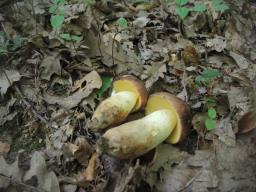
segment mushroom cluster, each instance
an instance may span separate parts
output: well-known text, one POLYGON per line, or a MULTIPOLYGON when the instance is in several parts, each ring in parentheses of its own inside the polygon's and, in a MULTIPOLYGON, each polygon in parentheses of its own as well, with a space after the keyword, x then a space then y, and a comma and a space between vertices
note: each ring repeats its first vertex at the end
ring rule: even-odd
POLYGON ((140 119, 122 124, 106 131, 98 142, 98 147, 104 152, 116 158, 123 159, 135 158, 148 152, 164 141, 173 144, 175 144, 183 140, 188 134, 191 124, 191 114, 188 105, 180 99, 169 93, 161 92, 153 94, 148 97, 146 89, 141 81, 134 77, 130 76, 123 76, 113 83, 113 93, 111 97, 103 101, 96 110, 91 121, 91 127, 96 130, 101 130, 108 127, 119 124, 125 120, 129 113, 137 111, 145 107, 146 116, 140 119))

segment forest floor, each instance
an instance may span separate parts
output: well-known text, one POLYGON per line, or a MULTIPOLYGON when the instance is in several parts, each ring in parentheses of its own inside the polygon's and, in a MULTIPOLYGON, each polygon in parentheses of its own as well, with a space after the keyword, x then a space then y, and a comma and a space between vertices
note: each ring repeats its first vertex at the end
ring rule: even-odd
MULTIPOLYGON (((200 192, 256 192, 256 103, 256 2, 252 0, 241 1, 201 0, 125 0, 121 1, 111 0, 11 0, 1 0, 0 6, 0 191, 16 192, 26 191, 51 192, 83 192, 87 191, 122 192, 179 192, 183 191, 200 192), (141 158, 126 160, 119 160, 104 154, 97 154, 96 143, 103 133, 97 133, 88 128, 88 122, 99 103, 111 95, 112 83, 115 78, 129 73, 144 81, 149 94, 161 91, 165 91, 176 95, 189 104, 193 116, 191 130, 188 136, 183 142, 176 145, 162 143, 154 150, 154 158, 146 161, 141 158)), ((129 115, 128 121, 140 118, 145 114, 142 111, 129 115)))

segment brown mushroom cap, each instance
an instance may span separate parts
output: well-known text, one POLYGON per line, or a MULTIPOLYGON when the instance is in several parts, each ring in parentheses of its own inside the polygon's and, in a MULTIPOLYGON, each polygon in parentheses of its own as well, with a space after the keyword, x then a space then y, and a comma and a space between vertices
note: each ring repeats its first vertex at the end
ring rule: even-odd
POLYGON ((133 76, 129 75, 125 75, 118 78, 118 79, 113 82, 113 89, 115 92, 128 91, 134 92, 134 93, 138 94, 138 100, 133 110, 133 112, 138 110, 144 108, 146 104, 148 96, 148 93, 145 87, 143 82, 137 78, 133 76))
POLYGON ((256 128, 256 111, 250 111, 246 113, 245 113, 238 122, 238 133, 246 133, 251 131, 256 128))
POLYGON ((188 106, 184 101, 172 94, 164 92, 159 92, 152 95, 150 95, 145 109, 146 111, 146 115, 147 115, 155 111, 163 109, 169 109, 175 112, 177 117, 177 124, 170 136, 166 140, 168 143, 175 144, 181 141, 188 135, 191 125, 191 118, 192 118, 189 107, 188 106))

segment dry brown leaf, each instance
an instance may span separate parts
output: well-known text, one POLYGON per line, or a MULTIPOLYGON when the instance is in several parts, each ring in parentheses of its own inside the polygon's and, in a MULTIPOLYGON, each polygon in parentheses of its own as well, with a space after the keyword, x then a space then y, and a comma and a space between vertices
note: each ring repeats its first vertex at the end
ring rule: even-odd
POLYGON ((229 52, 231 53, 229 53, 231 57, 235 60, 237 64, 240 68, 241 69, 247 69, 249 65, 249 63, 247 59, 243 56, 242 55, 232 51, 229 52))
POLYGON ((15 82, 20 80, 21 78, 21 76, 19 72, 15 70, 0 70, 0 94, 3 95, 7 92, 8 88, 15 82))
POLYGON ((0 141, 0 157, 3 156, 4 156, 9 152, 10 148, 10 144, 5 142, 0 141))
POLYGON ((208 47, 212 49, 218 51, 216 52, 221 52, 225 49, 227 45, 226 46, 226 41, 224 37, 220 36, 217 36, 217 35, 212 39, 208 39, 206 44, 207 46, 208 47))
POLYGON ((94 179, 96 175, 97 163, 98 159, 98 155, 95 153, 94 153, 89 161, 89 163, 86 169, 82 174, 84 178, 85 181, 90 181, 94 180, 94 179))
POLYGON ((41 78, 49 81, 50 79, 53 74, 61 75, 61 68, 60 61, 60 57, 59 53, 54 52, 52 55, 45 56, 40 65, 41 72, 40 76, 41 78))
POLYGON ((78 81, 77 85, 79 85, 75 88, 81 88, 70 96, 64 98, 60 96, 52 96, 48 94, 44 94, 44 99, 47 103, 52 104, 56 104, 56 103, 64 107, 65 108, 70 109, 77 106, 82 100, 90 95, 94 89, 99 89, 102 85, 102 81, 99 75, 96 71, 92 71, 84 77, 82 82, 79 83, 78 81), (86 80, 86 86, 82 87, 82 85, 86 80))
POLYGON ((88 160, 91 155, 93 151, 93 148, 92 147, 85 138, 79 137, 75 140, 75 145, 78 146, 78 151, 77 149, 74 153, 74 156, 77 161, 83 165, 87 165, 88 164, 88 160))
POLYGON ((239 119, 238 124, 238 133, 246 133, 252 131, 254 129, 256 129, 256 113, 255 111, 251 111, 246 113, 239 119))
MULTIPOLYGON (((167 69, 165 64, 161 62, 160 63, 154 62, 153 62, 151 66, 145 66, 146 70, 145 69, 145 74, 147 74, 148 78, 146 81, 145 86, 148 90, 159 78, 164 78, 164 73, 167 72, 167 69)), ((145 79, 145 77, 146 76, 142 75, 141 79, 145 79)))
POLYGON ((190 65, 188 64, 193 64, 198 65, 200 61, 199 60, 199 55, 196 49, 192 46, 186 46, 184 50, 183 57, 185 64, 190 65))

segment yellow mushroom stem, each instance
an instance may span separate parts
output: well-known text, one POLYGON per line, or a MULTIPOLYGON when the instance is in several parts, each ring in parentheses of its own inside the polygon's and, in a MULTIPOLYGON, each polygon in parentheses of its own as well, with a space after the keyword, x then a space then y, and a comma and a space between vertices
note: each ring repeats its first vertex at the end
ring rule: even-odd
POLYGON ((103 135, 101 139, 98 143, 99 150, 107 153, 117 158, 122 159, 134 158, 142 155, 154 148, 165 140, 171 133, 176 126, 177 122, 177 118, 175 112, 172 110, 163 109, 154 112, 141 119, 123 124, 109 130, 103 135))
POLYGON ((135 106, 138 99, 138 94, 135 93, 130 91, 123 91, 112 94, 112 96, 103 101, 97 108, 93 115, 91 120, 89 124, 89 127, 97 131, 108 127, 111 125, 115 125, 125 120, 128 115, 133 109, 135 106))

